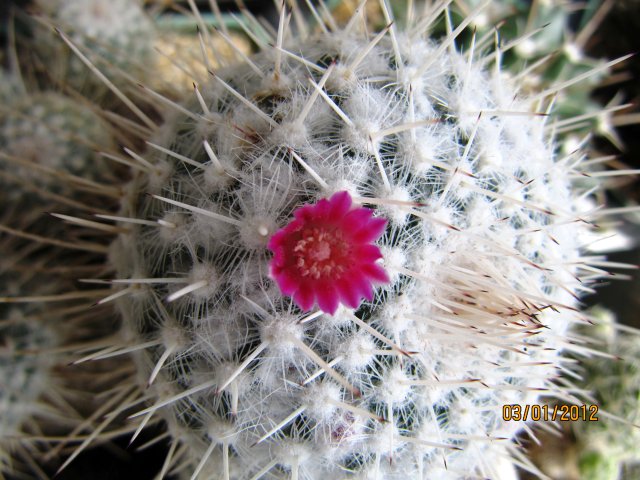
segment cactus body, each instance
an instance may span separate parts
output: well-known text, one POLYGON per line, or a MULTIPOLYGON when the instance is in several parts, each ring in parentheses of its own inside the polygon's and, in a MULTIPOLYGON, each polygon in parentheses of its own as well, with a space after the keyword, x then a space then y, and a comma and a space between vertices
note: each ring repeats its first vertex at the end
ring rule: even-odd
POLYGON ((109 126, 88 106, 56 92, 41 92, 14 96, 6 103, 9 108, 0 115, 0 142, 3 146, 3 152, 11 157, 2 159, 2 163, 13 168, 6 170, 23 182, 58 193, 68 194, 72 191, 73 181, 68 179, 70 175, 89 181, 101 180, 107 176, 108 164, 98 156, 99 151, 112 149, 114 143, 109 126))
MULTIPOLYGON (((120 214, 157 223, 133 227, 113 244, 110 258, 121 279, 130 279, 134 289, 118 301, 129 338, 158 343, 137 356, 142 377, 151 383, 156 402, 140 414, 161 414, 178 440, 184 442, 193 475, 205 478, 458 478, 468 474, 495 477, 494 460, 509 453, 511 440, 523 423, 502 421, 501 405, 536 403, 541 392, 560 395, 552 380, 561 365, 569 325, 577 320, 575 295, 580 287, 580 238, 588 226, 577 221, 580 193, 570 179, 578 157, 558 158, 541 98, 526 95, 497 68, 484 68, 485 51, 456 52, 451 43, 433 43, 420 30, 416 27, 368 37, 353 27, 304 39, 292 38, 285 47, 291 56, 269 47, 244 64, 216 72, 183 107, 160 128, 146 157, 155 167, 130 183, 120 214), (294 211, 343 191, 388 223, 378 244, 389 283, 377 288, 374 297, 355 308, 340 307, 332 316, 288 297, 270 275, 268 240, 291 221, 294 211)), ((355 290, 360 278, 347 279, 355 290)), ((339 256, 346 268, 350 258, 339 256)))

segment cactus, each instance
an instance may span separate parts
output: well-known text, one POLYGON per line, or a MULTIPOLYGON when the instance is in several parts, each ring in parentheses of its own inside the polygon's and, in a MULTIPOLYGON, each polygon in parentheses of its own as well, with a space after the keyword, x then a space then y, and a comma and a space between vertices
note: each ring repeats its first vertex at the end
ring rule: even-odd
MULTIPOLYGON (((608 213, 591 206, 590 187, 576 182, 589 167, 582 150, 563 152, 554 135, 559 118, 553 109, 554 97, 571 84, 531 86, 528 75, 504 71, 501 52, 474 38, 459 48, 457 38, 481 15, 488 1, 468 13, 458 25, 450 24, 446 3, 408 15, 406 24, 394 23, 386 1, 380 5, 386 26, 378 33, 367 32, 359 9, 342 28, 321 8, 309 7, 319 24, 314 31, 298 17, 292 30, 283 6, 278 31, 271 32, 247 15, 241 22, 261 51, 242 62, 194 79, 194 95, 178 104, 144 86, 135 96, 142 107, 160 103, 153 113, 127 106, 144 125, 132 129, 129 145, 146 141, 147 151, 127 151, 131 159, 109 156, 133 167, 132 180, 105 179, 110 197, 121 195, 120 210, 98 214, 117 226, 64 216, 84 229, 66 245, 102 253, 102 241, 84 242, 88 227, 116 235, 98 283, 115 271, 114 292, 97 303, 101 306, 115 300, 122 320, 122 344, 109 347, 98 341, 93 359, 134 352, 138 372, 117 389, 120 405, 109 419, 146 400, 149 404, 133 414, 137 431, 159 415, 170 430, 171 446, 161 476, 173 469, 191 478, 254 479, 513 477, 514 464, 533 470, 513 441, 526 424, 502 419, 502 405, 540 403, 544 397, 575 400, 573 385, 558 376, 572 364, 567 353, 588 351, 573 341, 572 325, 584 322, 577 301, 608 264, 583 248, 594 221, 608 213), (429 36, 440 25, 446 25, 446 35, 429 36)), ((56 17, 64 38, 115 81, 127 67, 112 67, 90 56, 91 49, 115 65, 105 41, 85 42, 91 31, 56 17)), ((63 155, 55 167, 94 180, 91 162, 76 165, 63 155)), ((574 82, 605 72, 617 59, 575 77, 574 82)), ((76 267, 96 265, 92 255, 70 262, 76 267)), ((129 129, 135 120, 118 117, 118 124, 129 129)), ((203 30, 204 59, 211 46, 203 30)), ((59 191, 75 200, 78 192, 59 191)))
POLYGON ((17 93, 18 89, 14 77, 8 73, 3 70, 5 69, 0 69, 0 99, 3 103, 7 102, 17 93))
MULTIPOLYGON (((53 294, 62 283, 60 278, 56 285, 45 281, 42 273, 56 256, 17 236, 8 235, 3 227, 0 236, 0 250, 2 254, 0 266, 0 373, 2 380, 0 391, 0 478, 7 474, 12 478, 32 478, 28 474, 44 477, 38 462, 42 460, 50 443, 43 439, 34 440, 31 436, 40 437, 45 435, 68 434, 79 420, 79 414, 71 406, 73 395, 68 394, 69 383, 59 369, 69 358, 57 350, 73 338, 63 321, 72 322, 71 318, 60 314, 60 309, 52 307, 46 313, 38 300, 4 304, 8 297, 14 299, 28 292, 35 298, 53 294)), ((3 190, 0 194, 4 208, 1 214, 2 227, 12 224, 32 233, 45 234, 40 216, 32 211, 20 211, 20 207, 3 190)), ((60 227, 54 222, 48 222, 53 229, 49 234, 60 233, 60 227)))
MULTIPOLYGON (((17 94, 8 99, 0 112, 0 142, 3 146, 3 154, 0 159, 6 170, 5 186, 20 183, 59 194, 71 195, 72 191, 80 185, 87 188, 87 182, 109 179, 109 165, 97 152, 113 150, 114 142, 110 126, 94 111, 94 107, 52 91, 29 94, 17 94)), ((14 187, 14 197, 21 194, 14 187)))
POLYGON ((109 438, 115 418, 102 419, 102 414, 112 411, 131 389, 120 387, 121 381, 134 375, 131 363, 126 357, 105 359, 98 363, 87 362, 75 352, 103 348, 111 343, 118 324, 109 320, 102 307, 96 306, 87 314, 98 293, 91 290, 75 291, 78 276, 102 270, 98 246, 88 241, 63 241, 66 233, 58 220, 42 215, 32 198, 14 198, 14 191, 0 191, 0 198, 3 208, 0 214, 0 367, 2 382, 0 390, 0 478, 42 478, 49 478, 47 473, 61 465, 64 458, 69 462, 89 445, 109 438), (76 250, 69 255, 68 248, 76 250))
POLYGON ((510 441, 524 424, 501 420, 502 404, 535 404, 543 395, 568 398, 567 387, 554 381, 565 365, 563 353, 573 349, 569 327, 581 320, 576 300, 592 280, 590 264, 602 265, 602 259, 585 256, 580 240, 590 231, 588 204, 573 179, 581 174, 582 151, 560 156, 553 141, 552 88, 542 93, 522 92, 522 77, 503 75, 499 57, 484 48, 456 51, 454 37, 482 11, 478 7, 445 39, 429 40, 427 33, 443 9, 413 18, 403 30, 391 24, 375 36, 358 30, 358 13, 345 28, 325 27, 311 37, 289 35, 284 9, 273 47, 265 42, 260 53, 240 65, 213 72, 208 82, 197 85, 194 98, 177 107, 148 143, 143 170, 128 186, 117 220, 128 229, 111 245, 110 260, 124 286, 116 294, 127 337, 139 347, 136 362, 155 402, 133 416, 146 420, 159 413, 168 425, 180 458, 167 461, 189 465, 189 476, 211 478, 455 478, 467 475, 498 476, 492 465, 497 458, 518 455, 510 441))
POLYGON ((124 363, 99 365, 67 366, 74 359, 69 354, 88 345, 94 347, 114 332, 115 324, 102 318, 95 322, 85 317, 84 310, 92 304, 93 295, 75 292, 76 279, 84 272, 102 269, 101 263, 95 265, 102 247, 82 238, 61 240, 67 235, 58 220, 42 215, 45 208, 60 211, 74 210, 90 197, 94 208, 97 197, 107 206, 102 182, 112 182, 116 171, 98 153, 111 151, 114 144, 113 129, 101 116, 95 105, 51 91, 29 92, 34 86, 25 86, 17 73, 1 71, 3 103, 0 112, 0 206, 0 365, 0 375, 3 380, 0 392, 0 478, 46 478, 46 471, 59 464, 70 442, 77 442, 77 436, 95 431, 98 442, 101 432, 110 428, 110 422, 98 427, 91 417, 99 407, 95 397, 122 377, 108 368, 123 368, 124 363), (77 250, 71 256, 66 250, 70 247, 77 250))

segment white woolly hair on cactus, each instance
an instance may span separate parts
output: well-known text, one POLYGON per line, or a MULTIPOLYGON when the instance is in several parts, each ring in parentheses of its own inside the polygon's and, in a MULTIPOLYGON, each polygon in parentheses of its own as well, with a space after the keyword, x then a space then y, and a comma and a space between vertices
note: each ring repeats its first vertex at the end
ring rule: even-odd
MULTIPOLYGON (((241 63, 194 80, 194 97, 179 104, 148 89, 143 90, 166 111, 164 124, 146 138, 147 152, 129 152, 135 164, 134 178, 125 188, 119 212, 101 217, 117 223, 120 231, 108 255, 115 291, 98 303, 118 302, 126 344, 106 350, 111 353, 135 352, 141 389, 137 401, 151 404, 133 414, 139 431, 157 415, 165 420, 171 433, 171 448, 159 477, 180 468, 191 478, 251 479, 266 478, 509 478, 495 467, 500 460, 536 472, 512 440, 533 425, 501 419, 504 404, 536 404, 544 397, 578 402, 577 390, 561 374, 571 368, 565 352, 589 353, 572 335, 572 325, 585 323, 577 300, 610 264, 586 252, 582 240, 596 220, 616 211, 590 208, 589 194, 573 182, 587 166, 583 150, 560 156, 554 141, 553 97, 561 90, 624 60, 612 60, 581 76, 534 93, 520 91, 523 75, 510 75, 501 69, 502 50, 474 40, 463 50, 455 41, 489 2, 476 7, 458 26, 449 23, 449 1, 415 8, 403 28, 394 23, 387 1, 379 2, 388 26, 376 34, 363 29, 363 2, 345 26, 338 26, 322 4, 307 3, 318 26, 305 25, 299 9, 281 6, 278 30, 272 32, 247 18, 242 23, 261 51, 241 63), (444 20, 448 34, 436 40, 429 37, 431 27, 444 20)), ((148 127, 154 123, 125 96, 136 117, 148 127)))

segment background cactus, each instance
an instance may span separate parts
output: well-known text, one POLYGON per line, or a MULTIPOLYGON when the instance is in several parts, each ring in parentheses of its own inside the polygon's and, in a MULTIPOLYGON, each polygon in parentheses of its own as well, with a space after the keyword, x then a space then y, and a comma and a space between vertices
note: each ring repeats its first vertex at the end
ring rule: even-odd
MULTIPOLYGON (((93 416, 101 408, 98 395, 109 388, 123 375, 122 363, 117 364, 69 366, 75 351, 101 344, 99 340, 113 333, 113 326, 103 316, 97 323, 86 317, 87 299, 91 301, 94 292, 69 294, 73 279, 92 268, 71 266, 80 259, 87 260, 87 254, 76 253, 74 261, 64 251, 47 245, 47 240, 61 238, 60 223, 43 217, 32 204, 19 203, 2 191, 4 209, 0 226, 0 249, 3 253, 0 263, 0 371, 3 381, 0 390, 0 478, 46 478, 46 469, 60 467, 63 452, 68 455, 68 443, 78 442, 96 430, 100 422, 93 416)), ((104 430, 110 425, 106 424, 100 430, 104 430)))
POLYGON ((8 102, 11 97, 17 93, 18 89, 16 83, 12 76, 5 72, 4 70, 0 69, 0 99, 3 103, 8 102))
MULTIPOLYGON (((15 94, 4 103, 0 112, 0 143, 4 146, 0 161, 5 169, 5 185, 21 183, 29 188, 43 189, 51 193, 64 194, 70 197, 73 190, 78 188, 91 189, 90 182, 108 179, 111 174, 106 161, 100 157, 100 152, 109 152, 115 144, 111 128, 96 112, 93 106, 52 91, 27 94, 15 94)), ((21 195, 18 189, 14 187, 14 195, 21 195)))
POLYGON ((47 472, 60 466, 64 458, 83 449, 82 441, 95 433, 94 443, 107 438, 112 425, 99 419, 102 394, 125 376, 130 376, 125 359, 99 364, 68 365, 77 358, 76 351, 100 346, 102 340, 112 335, 117 324, 96 310, 98 321, 85 312, 95 300, 95 293, 75 292, 78 278, 103 269, 96 261, 105 248, 95 241, 96 233, 79 230, 69 237, 60 221, 44 214, 44 209, 59 212, 89 208, 82 202, 90 202, 92 211, 99 212, 108 207, 114 193, 103 185, 112 182, 123 170, 105 160, 115 143, 114 128, 101 116, 104 112, 96 105, 82 98, 66 96, 58 91, 39 89, 29 74, 23 76, 10 61, 13 71, 1 70, 0 143, 0 252, 0 368, 3 381, 0 391, 0 457, 2 478, 47 478, 47 472))

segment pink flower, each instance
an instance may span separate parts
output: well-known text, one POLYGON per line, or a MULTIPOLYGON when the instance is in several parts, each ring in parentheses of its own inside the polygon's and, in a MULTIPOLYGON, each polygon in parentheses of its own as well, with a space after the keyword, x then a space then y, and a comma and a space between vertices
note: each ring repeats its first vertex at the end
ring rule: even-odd
POLYGON ((373 295, 373 284, 389 283, 389 277, 381 266, 375 262, 382 257, 379 247, 373 244, 382 234, 387 220, 380 218, 372 218, 373 210, 363 207, 352 207, 352 200, 347 191, 335 193, 330 199, 321 199, 317 204, 301 206, 294 213, 294 219, 271 237, 267 247, 275 254, 270 264, 270 275, 277 283, 283 294, 290 296, 301 309, 308 312, 316 301, 323 312, 334 314, 340 302, 352 308, 358 307, 363 297, 371 302, 373 295))

